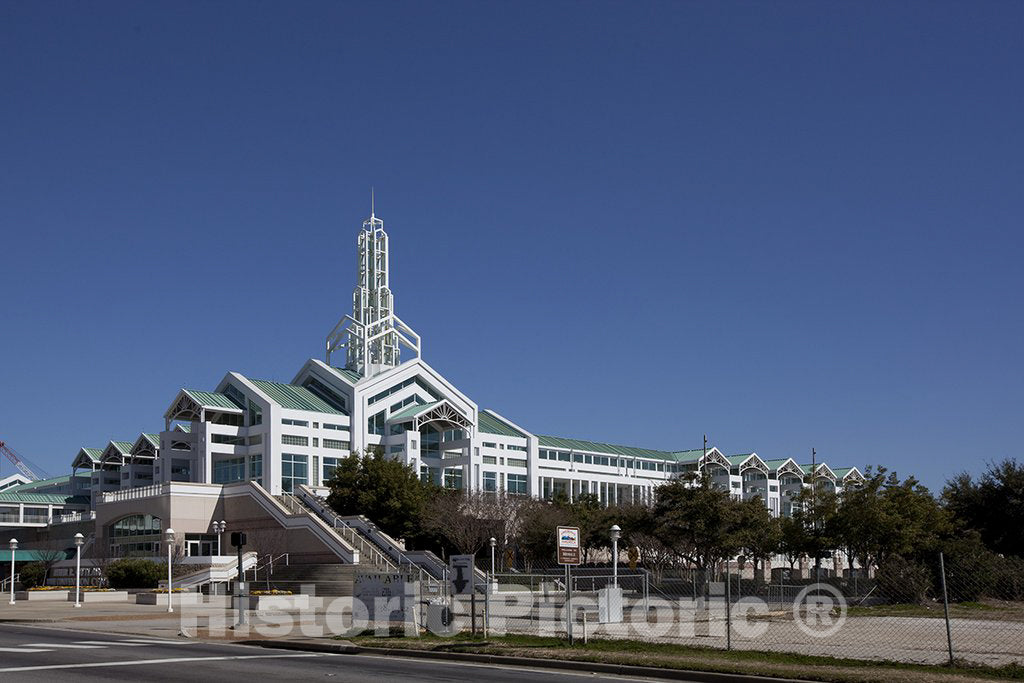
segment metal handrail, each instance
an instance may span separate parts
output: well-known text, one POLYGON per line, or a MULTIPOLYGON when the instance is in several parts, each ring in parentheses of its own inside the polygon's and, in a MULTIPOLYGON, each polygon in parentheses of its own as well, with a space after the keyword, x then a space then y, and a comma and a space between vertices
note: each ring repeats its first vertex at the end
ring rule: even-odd
POLYGON ((385 569, 402 571, 403 563, 408 565, 410 571, 418 574, 420 581, 429 584, 440 583, 424 571, 422 567, 407 556, 399 548, 385 547, 379 544, 366 532, 356 527, 322 505, 313 505, 303 496, 295 496, 291 494, 303 507, 331 523, 336 530, 344 530, 347 534, 340 534, 359 548, 361 555, 365 552, 373 559, 378 560, 372 564, 385 569), (398 557, 391 557, 392 552, 398 557))
POLYGON ((7 577, 3 578, 0 582, 0 593, 6 592, 10 589, 10 585, 12 581, 16 584, 20 582, 20 573, 14 575, 13 580, 11 577, 7 577))

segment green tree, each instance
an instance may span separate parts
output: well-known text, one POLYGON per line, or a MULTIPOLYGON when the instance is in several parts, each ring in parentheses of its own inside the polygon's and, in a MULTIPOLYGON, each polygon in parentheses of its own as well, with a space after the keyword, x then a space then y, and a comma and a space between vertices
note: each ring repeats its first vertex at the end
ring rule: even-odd
POLYGON ((111 563, 106 569, 106 577, 111 588, 119 589, 139 589, 156 588, 160 580, 166 576, 164 566, 152 561, 140 558, 125 558, 111 563))
POLYGON ((983 542, 992 550, 1003 555, 1024 557, 1024 465, 1013 459, 1006 459, 998 463, 990 463, 987 469, 977 481, 965 472, 948 481, 942 495, 943 501, 958 528, 975 530, 979 533, 983 542))
POLYGON ((386 533, 414 545, 424 542, 427 537, 422 526, 423 513, 429 498, 439 492, 433 484, 422 482, 412 467, 386 457, 378 451, 362 455, 355 453, 340 461, 332 476, 325 484, 330 490, 328 505, 340 515, 365 515, 386 533))
POLYGON ((710 477, 704 476, 698 481, 675 480, 657 488, 653 514, 658 521, 656 533, 660 540, 680 558, 702 570, 708 570, 719 562, 735 555, 739 548, 735 532, 739 516, 737 503, 731 499, 728 493, 712 487, 710 477))
POLYGON ((779 551, 782 541, 782 531, 779 519, 772 516, 759 496, 738 504, 735 537, 735 542, 753 562, 755 582, 764 582, 763 562, 779 551))

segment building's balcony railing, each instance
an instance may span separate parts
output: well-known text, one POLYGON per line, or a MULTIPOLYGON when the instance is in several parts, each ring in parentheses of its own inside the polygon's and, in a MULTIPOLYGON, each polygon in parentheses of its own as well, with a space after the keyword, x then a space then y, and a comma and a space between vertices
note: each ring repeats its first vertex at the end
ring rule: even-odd
POLYGON ((79 522, 84 521, 94 521, 96 516, 94 511, 90 511, 88 512, 73 512, 55 515, 50 519, 50 524, 62 524, 79 522))
POLYGON ((102 493, 101 502, 106 503, 141 499, 159 496, 164 493, 164 483, 132 488, 116 491, 102 493))

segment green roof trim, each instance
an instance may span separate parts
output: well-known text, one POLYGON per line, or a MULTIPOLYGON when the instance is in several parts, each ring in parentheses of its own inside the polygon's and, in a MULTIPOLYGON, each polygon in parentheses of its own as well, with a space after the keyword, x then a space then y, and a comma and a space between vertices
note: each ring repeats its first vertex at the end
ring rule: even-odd
MULTIPOLYGON (((57 486, 67 484, 70 479, 70 475, 64 475, 62 476, 38 480, 21 484, 4 489, 2 493, 25 493, 49 486, 57 486)), ((78 478, 84 479, 87 476, 79 475, 78 478)))
POLYGON ((538 435, 539 444, 544 447, 553 448, 577 450, 606 454, 622 455, 634 457, 645 457, 666 460, 676 460, 675 454, 671 452, 626 446, 544 435, 538 435))
POLYGON ((521 432, 505 421, 481 410, 478 414, 478 428, 480 432, 513 437, 520 437, 525 438, 527 435, 521 432))
MULTIPOLYGON (((28 550, 19 548, 15 553, 15 562, 37 562, 51 560, 53 555, 52 551, 28 550)), ((0 552, 0 564, 10 564, 12 551, 8 549, 2 549, 0 552)), ((60 550, 64 555, 63 559, 71 559, 74 555, 74 550, 69 548, 60 550)))
POLYGON ((244 408, 239 405, 231 398, 226 394, 190 389, 182 389, 195 402, 204 407, 235 411, 240 411, 244 408))
POLYGON ((401 421, 406 419, 410 419, 423 412, 437 405, 441 401, 435 401, 424 404, 414 404, 407 407, 390 416, 388 419, 389 421, 394 420, 401 421))
POLYGON ((698 463, 704 456, 704 451, 702 447, 701 449, 692 449, 673 452, 671 455, 674 461, 682 463, 698 463))
POLYGON ((85 496, 68 496, 61 494, 54 494, 23 492, 14 491, 11 489, 6 489, 0 493, 0 503, 28 503, 51 504, 89 504, 89 499, 85 496))
POLYGON ((245 378, 283 408, 340 415, 344 415, 345 413, 333 407, 305 387, 266 380, 261 380, 245 378))
POLYGON ((347 368, 335 367, 331 367, 332 370, 348 383, 353 385, 363 378, 358 372, 347 368))

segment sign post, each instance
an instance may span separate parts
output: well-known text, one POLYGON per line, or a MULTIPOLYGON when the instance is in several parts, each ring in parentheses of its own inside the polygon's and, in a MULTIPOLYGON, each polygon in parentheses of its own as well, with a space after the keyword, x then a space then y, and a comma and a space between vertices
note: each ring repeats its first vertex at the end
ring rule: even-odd
POLYGON ((566 620, 567 636, 571 646, 573 643, 573 625, 574 617, 572 607, 572 574, 571 567, 581 564, 580 528, 575 527, 557 527, 557 562, 565 566, 566 590, 566 620))
POLYGON ((247 538, 245 533, 241 532, 232 532, 231 537, 231 544, 237 549, 237 575, 235 597, 238 609, 238 625, 247 625, 246 613, 248 597, 247 596, 247 588, 244 580, 243 559, 243 548, 247 543, 247 538))

